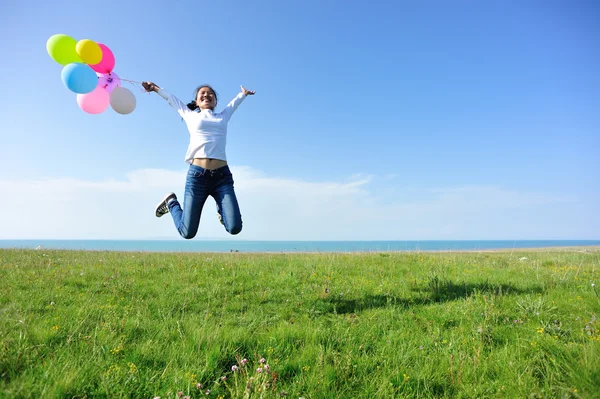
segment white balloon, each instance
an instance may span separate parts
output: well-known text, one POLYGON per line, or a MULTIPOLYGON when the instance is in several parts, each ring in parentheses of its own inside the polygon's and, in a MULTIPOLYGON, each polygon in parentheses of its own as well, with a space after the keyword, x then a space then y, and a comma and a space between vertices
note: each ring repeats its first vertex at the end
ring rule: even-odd
POLYGON ((133 93, 129 90, 123 87, 117 86, 110 94, 110 104, 114 111, 120 114, 127 114, 132 113, 136 106, 136 99, 133 93))

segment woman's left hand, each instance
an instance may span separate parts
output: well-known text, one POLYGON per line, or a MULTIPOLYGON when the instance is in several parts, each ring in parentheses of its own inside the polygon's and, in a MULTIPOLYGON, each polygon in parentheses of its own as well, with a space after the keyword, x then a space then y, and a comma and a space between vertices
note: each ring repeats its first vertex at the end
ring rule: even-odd
POLYGON ((244 95, 253 95, 257 92, 254 91, 251 91, 246 89, 242 86, 241 85, 241 90, 244 95))

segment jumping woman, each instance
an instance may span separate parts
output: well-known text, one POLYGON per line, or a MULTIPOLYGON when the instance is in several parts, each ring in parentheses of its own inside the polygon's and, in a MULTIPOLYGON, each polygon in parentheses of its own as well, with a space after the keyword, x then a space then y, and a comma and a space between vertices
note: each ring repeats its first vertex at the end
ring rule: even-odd
POLYGON ((234 190, 234 180, 227 164, 226 149, 227 124, 236 109, 248 95, 254 95, 255 91, 247 90, 241 85, 241 92, 220 112, 216 114, 217 94, 210 85, 203 85, 197 88, 195 98, 192 102, 185 104, 177 98, 151 82, 143 82, 142 85, 147 92, 155 92, 163 98, 176 110, 186 123, 190 136, 190 140, 185 159, 190 165, 186 179, 183 210, 174 193, 168 193, 155 209, 155 216, 160 217, 167 213, 171 213, 175 225, 180 235, 187 240, 193 238, 197 232, 203 207, 209 195, 216 201, 218 215, 227 232, 234 235, 242 231, 242 219, 237 199, 234 190))

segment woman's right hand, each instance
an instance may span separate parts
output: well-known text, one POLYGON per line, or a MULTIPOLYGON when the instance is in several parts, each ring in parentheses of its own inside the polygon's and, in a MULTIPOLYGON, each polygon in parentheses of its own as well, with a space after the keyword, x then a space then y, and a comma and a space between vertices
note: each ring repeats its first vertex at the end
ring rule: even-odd
POLYGON ((151 82, 142 82, 142 85, 144 89, 148 92, 155 92, 159 90, 160 89, 155 83, 151 82))

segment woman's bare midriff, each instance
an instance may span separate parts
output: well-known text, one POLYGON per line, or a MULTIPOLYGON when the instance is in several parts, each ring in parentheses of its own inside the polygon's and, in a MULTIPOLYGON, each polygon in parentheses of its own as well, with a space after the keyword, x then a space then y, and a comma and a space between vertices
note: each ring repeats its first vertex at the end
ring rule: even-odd
POLYGON ((213 169, 217 169, 227 165, 227 161, 222 160, 218 159, 208 158, 195 158, 194 157, 193 162, 194 165, 202 167, 202 168, 211 170, 213 169))

